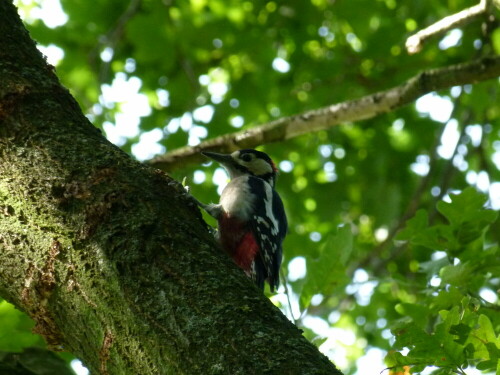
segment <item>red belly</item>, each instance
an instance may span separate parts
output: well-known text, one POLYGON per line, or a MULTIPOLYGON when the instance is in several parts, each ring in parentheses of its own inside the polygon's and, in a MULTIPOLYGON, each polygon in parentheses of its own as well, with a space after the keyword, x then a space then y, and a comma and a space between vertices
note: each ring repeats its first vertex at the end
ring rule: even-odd
POLYGON ((236 218, 230 217, 224 213, 222 217, 219 221, 219 239, 222 247, 233 259, 238 266, 247 272, 251 271, 251 267, 259 248, 255 238, 249 227, 236 218))

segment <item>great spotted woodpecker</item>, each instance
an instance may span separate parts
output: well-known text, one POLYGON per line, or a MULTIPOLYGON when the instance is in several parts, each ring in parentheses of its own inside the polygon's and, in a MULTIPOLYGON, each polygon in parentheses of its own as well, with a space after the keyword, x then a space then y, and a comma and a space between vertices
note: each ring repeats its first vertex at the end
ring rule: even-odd
POLYGON ((218 204, 210 204, 206 205, 196 200, 197 204, 218 221, 218 239, 222 247, 232 258, 237 265, 244 270, 247 275, 252 278, 259 288, 263 289, 265 279, 269 283, 272 293, 279 285, 279 271, 282 260, 282 244, 287 231, 287 220, 281 198, 274 189, 277 175, 277 169, 270 157, 265 153, 251 149, 244 149, 228 154, 222 154, 210 152, 202 152, 203 155, 216 161, 222 165, 229 175, 230 181, 223 191, 218 204))

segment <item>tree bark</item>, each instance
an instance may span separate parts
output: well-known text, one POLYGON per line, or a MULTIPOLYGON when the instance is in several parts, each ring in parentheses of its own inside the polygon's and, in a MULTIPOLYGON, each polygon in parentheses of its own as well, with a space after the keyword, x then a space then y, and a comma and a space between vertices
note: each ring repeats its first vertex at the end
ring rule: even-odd
POLYGON ((52 348, 71 351, 95 374, 340 374, 333 364, 302 336, 300 331, 271 303, 217 247, 197 209, 189 203, 182 186, 163 173, 138 163, 104 139, 82 114, 79 106, 57 79, 53 70, 41 56, 22 24, 10 0, 0 0, 0 295, 30 315, 36 322, 35 331, 43 336, 52 348))

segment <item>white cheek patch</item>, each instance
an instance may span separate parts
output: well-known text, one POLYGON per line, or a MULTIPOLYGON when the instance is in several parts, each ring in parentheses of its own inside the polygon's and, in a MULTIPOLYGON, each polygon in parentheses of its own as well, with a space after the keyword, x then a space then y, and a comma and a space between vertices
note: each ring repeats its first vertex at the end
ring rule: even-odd
POLYGON ((248 167, 252 172, 254 175, 259 176, 267 174, 272 172, 272 168, 269 164, 269 163, 262 159, 255 159, 255 160, 249 163, 245 163, 245 164, 249 164, 248 167))

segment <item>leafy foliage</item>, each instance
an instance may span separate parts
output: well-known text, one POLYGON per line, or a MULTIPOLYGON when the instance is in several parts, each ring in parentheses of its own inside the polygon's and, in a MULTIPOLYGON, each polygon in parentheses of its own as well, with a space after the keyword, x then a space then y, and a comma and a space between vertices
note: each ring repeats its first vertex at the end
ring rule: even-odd
MULTIPOLYGON (((451 195, 451 202, 438 202, 438 209, 446 218, 449 223, 429 226, 424 211, 419 212, 399 235, 399 239, 408 240, 410 250, 425 248, 434 252, 430 260, 423 262, 418 272, 424 274, 428 286, 420 291, 421 295, 415 302, 396 306, 396 310, 403 316, 391 327, 396 339, 394 348, 400 350, 406 348, 410 351, 404 356, 398 351, 391 351, 386 358, 389 366, 393 367, 411 365, 414 373, 430 365, 438 367, 437 373, 464 373, 464 369, 473 364, 480 370, 497 371, 500 364, 498 355, 500 347, 500 339, 490 318, 498 325, 498 307, 481 299, 480 292, 484 287, 495 291, 498 287, 498 274, 500 270, 498 246, 484 247, 484 235, 490 224, 496 220, 498 213, 484 208, 485 196, 468 187, 460 195, 451 195), (435 250, 441 250, 441 256, 437 258, 435 250)), ((407 287, 418 288, 419 284, 410 283, 407 287)))
POLYGON ((312 297, 317 294, 328 295, 333 294, 339 285, 343 286, 348 282, 349 278, 345 271, 352 254, 352 244, 353 240, 350 226, 344 226, 339 228, 337 233, 326 240, 321 246, 317 255, 309 254, 307 261, 307 272, 308 276, 300 294, 302 309, 310 305, 312 297))
POLYGON ((54 353, 46 349, 32 347, 26 349, 21 353, 12 353, 0 352, 0 374, 17 375, 49 375, 53 374, 62 375, 74 375, 74 373, 63 359, 54 353))
MULTIPOLYGON (((412 105, 365 122, 344 124, 335 128, 263 147, 278 163, 282 172, 277 187, 285 202, 291 229, 285 243, 284 273, 289 282, 273 299, 346 374, 355 373, 364 352, 386 352, 386 367, 416 373, 428 366, 437 366, 436 373, 464 372, 466 366, 492 372, 498 371, 500 314, 497 293, 500 274, 498 247, 500 224, 494 210, 484 208, 485 204, 499 209, 500 112, 497 79, 435 93, 430 108, 412 105), (305 260, 305 276, 296 273, 297 259, 305 260), (436 106, 449 111, 435 113, 436 106)), ((157 1, 61 0, 68 21, 63 25, 52 29, 36 16, 37 3, 18 2, 33 37, 43 46, 56 45, 65 55, 56 65, 57 74, 76 97, 85 113, 113 142, 142 159, 205 139, 312 109, 393 87, 425 69, 445 66, 500 52, 500 34, 496 21, 482 25, 483 18, 426 43, 421 53, 409 56, 403 51, 406 37, 444 17, 472 5, 471 1, 411 1, 375 0, 281 2, 230 0, 157 1), (131 90, 132 98, 118 94, 131 90)), ((194 194, 202 201, 218 200, 213 179, 221 174, 211 166, 197 166, 172 172, 177 180, 187 176, 194 194)), ((19 332, 5 331, 19 325, 2 325, 0 349, 9 336, 12 351, 36 344, 19 332)), ((1 317, 10 314, 1 304, 1 317)))
POLYGON ((17 309, 11 304, 4 300, 0 300, 0 374, 19 375, 47 375, 51 374, 70 375, 75 374, 69 366, 69 362, 72 358, 70 354, 57 355, 45 349, 46 345, 41 336, 33 334, 31 331, 34 327, 34 322, 26 315, 17 309))
POLYGON ((38 346, 43 345, 43 341, 40 336, 34 335, 30 332, 34 325, 33 321, 6 301, 2 300, 0 303, 0 327, 2 327, 0 334, 0 351, 5 352, 20 352, 24 347, 38 346))

